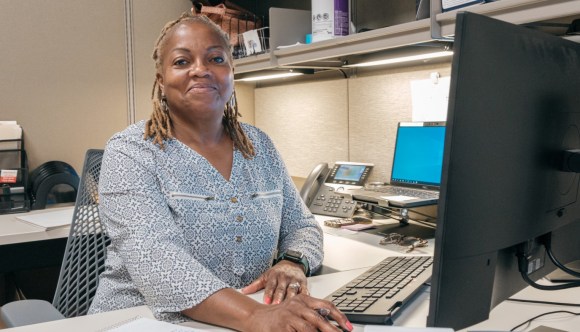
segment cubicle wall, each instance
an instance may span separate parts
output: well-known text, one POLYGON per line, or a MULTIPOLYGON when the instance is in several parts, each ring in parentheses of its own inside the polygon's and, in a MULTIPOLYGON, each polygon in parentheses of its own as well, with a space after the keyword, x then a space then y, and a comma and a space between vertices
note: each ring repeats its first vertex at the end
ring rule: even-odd
POLYGON ((151 109, 149 100, 154 71, 151 55, 154 42, 164 23, 190 7, 191 3, 185 0, 60 0, 56 1, 36 0, 1 0, 0 5, 0 59, 0 120, 16 120, 23 126, 31 170, 46 161, 61 160, 69 163, 80 172, 85 151, 89 148, 102 148, 109 137, 115 132, 124 128, 133 120, 147 117, 151 109))
MULTIPOLYGON (((164 23, 190 8, 191 2, 184 0, 62 0, 54 1, 32 0, 2 0, 0 4, 0 27, 5 33, 0 34, 0 72, 3 78, 0 82, 0 120, 16 120, 23 126, 31 170, 46 161, 59 160, 67 162, 80 171, 84 154, 87 148, 102 148, 110 136, 135 121, 148 118, 151 111, 150 95, 154 76, 154 66, 151 56, 154 43, 164 23)), ((449 76, 449 64, 378 71, 374 70, 346 79, 341 75, 314 75, 307 81, 261 83, 257 89, 254 84, 236 84, 242 120, 257 125, 271 135, 279 148, 293 176, 304 177, 320 161, 350 160, 372 162, 377 165, 371 180, 385 180, 390 170, 394 131, 397 122, 411 119, 410 80, 429 78, 430 72, 437 71, 443 76, 449 76)))
POLYGON ((256 125, 268 133, 276 144, 289 168, 291 175, 305 177, 312 168, 320 161, 335 160, 348 160, 348 80, 343 80, 316 81, 284 85, 265 88, 256 88, 255 93, 255 113, 256 125))
POLYGON ((411 81, 429 79, 431 73, 436 72, 445 77, 450 76, 450 64, 436 64, 369 72, 356 77, 301 81, 286 84, 278 83, 268 86, 264 85, 255 89, 255 113, 256 125, 266 131, 273 139, 289 168, 291 175, 298 177, 306 177, 312 168, 319 162, 349 161, 370 162, 376 164, 369 181, 386 181, 390 176, 395 135, 398 121, 412 121, 412 104, 411 81))

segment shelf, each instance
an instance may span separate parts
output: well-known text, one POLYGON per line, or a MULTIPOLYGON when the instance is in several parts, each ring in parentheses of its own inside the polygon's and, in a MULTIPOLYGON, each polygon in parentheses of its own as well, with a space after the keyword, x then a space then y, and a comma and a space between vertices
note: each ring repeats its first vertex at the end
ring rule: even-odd
POLYGON ((432 31, 439 29, 442 36, 452 36, 454 32, 456 15, 460 11, 468 11, 485 15, 516 24, 525 24, 563 18, 580 16, 580 0, 499 0, 499 1, 465 7, 458 10, 440 13, 440 4, 432 4, 431 17, 435 17, 434 22, 430 19, 420 20, 337 38, 314 43, 270 51, 269 53, 236 60, 236 73, 252 72, 269 69, 285 67, 336 67, 340 58, 360 54, 365 54, 429 42, 438 39, 432 37, 432 31))
POLYGON ((281 66, 293 65, 305 62, 328 60, 346 56, 366 53, 370 53, 398 47, 431 41, 429 26, 429 20, 425 19, 370 31, 318 42, 311 44, 298 46, 274 51, 274 55, 277 60, 277 64, 281 66))
MULTIPOLYGON (((580 15, 580 0, 569 0, 565 1, 559 0, 501 0, 495 2, 463 8, 463 10, 484 15, 515 24, 523 24, 546 21, 566 17, 572 17, 580 15)), ((455 27, 455 18, 457 11, 442 13, 436 15, 437 21, 440 23, 443 35, 453 35, 455 27)))

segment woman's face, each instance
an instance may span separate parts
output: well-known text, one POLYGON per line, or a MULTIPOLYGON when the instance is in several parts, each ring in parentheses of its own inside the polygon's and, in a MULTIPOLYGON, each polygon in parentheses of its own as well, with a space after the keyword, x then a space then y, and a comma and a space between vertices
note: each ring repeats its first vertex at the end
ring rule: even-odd
POLYGON ((162 63, 161 71, 157 75, 161 88, 167 99, 168 106, 173 116, 183 119, 190 119, 194 112, 197 117, 221 117, 225 107, 233 92, 233 67, 228 53, 229 49, 222 38, 208 26, 199 22, 186 22, 178 25, 168 36, 160 52, 162 63))

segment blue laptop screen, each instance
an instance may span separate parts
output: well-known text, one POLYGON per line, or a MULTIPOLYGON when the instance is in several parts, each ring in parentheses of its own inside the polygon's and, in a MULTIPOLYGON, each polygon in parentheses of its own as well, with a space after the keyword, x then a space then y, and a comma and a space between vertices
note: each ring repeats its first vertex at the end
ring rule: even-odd
POLYGON ((391 183, 427 185, 432 186, 439 186, 441 181, 441 176, 443 157, 445 130, 445 125, 440 125, 432 126, 428 125, 406 124, 401 124, 398 128, 391 178, 391 183))

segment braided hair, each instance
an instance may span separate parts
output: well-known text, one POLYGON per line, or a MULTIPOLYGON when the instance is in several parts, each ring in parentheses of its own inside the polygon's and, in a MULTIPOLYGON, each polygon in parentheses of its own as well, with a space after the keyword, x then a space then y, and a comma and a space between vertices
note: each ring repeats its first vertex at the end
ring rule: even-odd
MULTIPOLYGON (((155 78, 152 91, 153 112, 147 121, 145 127, 144 139, 150 139, 162 149, 164 149, 164 141, 173 138, 172 129, 172 124, 167 104, 159 83, 155 78)), ((226 133, 232 140, 234 144, 234 148, 239 150, 246 159, 250 159, 256 154, 252 143, 243 130, 238 120, 241 115, 238 110, 236 95, 235 90, 225 107, 222 122, 226 133)), ((229 48, 228 56, 230 63, 233 63, 233 58, 231 52, 231 46, 229 42, 229 36, 217 25, 204 15, 193 15, 189 12, 185 12, 177 19, 166 24, 156 42, 152 57, 155 63, 157 73, 160 73, 162 68, 162 60, 160 55, 160 51, 165 45, 168 36, 176 26, 184 22, 197 22, 205 24, 212 29, 222 38, 224 42, 229 48)))

